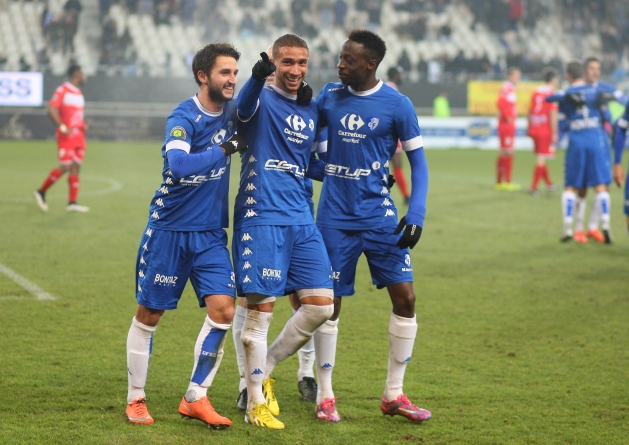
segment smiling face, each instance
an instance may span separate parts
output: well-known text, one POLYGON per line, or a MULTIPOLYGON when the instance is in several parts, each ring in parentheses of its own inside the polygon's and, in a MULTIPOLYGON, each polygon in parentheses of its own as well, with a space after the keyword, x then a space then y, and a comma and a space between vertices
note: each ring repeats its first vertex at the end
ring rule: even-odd
POLYGON ((289 94, 296 95, 299 88, 302 82, 305 78, 308 70, 308 59, 309 53, 307 48, 287 46, 279 47, 274 58, 274 63, 277 68, 275 74, 275 86, 289 94))
POLYGON ((222 105, 233 98, 237 81, 238 68, 237 67, 237 62, 233 57, 225 56, 218 56, 208 76, 203 71, 199 71, 197 75, 201 83, 201 90, 209 100, 213 106, 206 105, 204 100, 201 101, 207 108, 211 110, 216 107, 222 108, 222 105))
POLYGON ((347 40, 343 45, 340 54, 339 61, 337 65, 338 71, 338 76, 342 83, 355 89, 359 90, 373 74, 377 66, 376 60, 370 58, 368 53, 362 44, 355 42, 351 40, 347 40))
POLYGON ((599 80, 601 72, 601 63, 595 60, 591 60, 587 65, 584 72, 584 80, 589 84, 594 84, 599 80))

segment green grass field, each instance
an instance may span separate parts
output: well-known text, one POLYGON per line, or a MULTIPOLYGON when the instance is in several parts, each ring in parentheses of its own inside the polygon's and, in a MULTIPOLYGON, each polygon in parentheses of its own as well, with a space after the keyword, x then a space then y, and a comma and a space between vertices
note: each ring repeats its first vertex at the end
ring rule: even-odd
MULTIPOLYGON (((148 404, 156 423, 150 427, 127 424, 124 414, 127 387, 125 347, 128 328, 135 309, 134 268, 136 251, 148 214, 148 204, 160 181, 159 143, 90 143, 82 175, 80 203, 91 207, 89 214, 66 213, 67 182, 63 179, 48 194, 50 210, 46 215, 35 204, 32 194, 56 162, 54 142, 17 142, 0 140, 0 264, 57 299, 37 300, 37 289, 29 288, 0 272, 0 443, 5 444, 406 444, 628 444, 629 436, 629 241, 625 232, 621 190, 612 188, 614 245, 558 243, 561 230, 560 193, 531 197, 526 192, 509 193, 492 190, 496 152, 472 150, 427 151, 431 181, 423 239, 412 252, 419 327, 414 356, 407 369, 405 391, 414 402, 432 411, 433 419, 421 426, 381 415, 378 405, 384 384, 388 351, 387 330, 390 308, 387 294, 372 287, 365 262, 360 262, 355 296, 345 300, 339 326, 340 332, 334 382, 342 422, 328 425, 314 419, 314 406, 301 401, 296 386, 297 357, 287 360, 276 368, 276 392, 286 427, 284 431, 261 430, 245 424, 234 403, 238 394, 238 376, 233 345, 229 338, 223 363, 211 390, 213 405, 235 423, 226 431, 211 431, 199 422, 182 420, 176 410, 190 378, 193 348, 204 315, 188 287, 177 311, 166 313, 157 329, 147 386, 148 404)), ((534 156, 519 151, 515 163, 515 180, 528 188, 534 156)), ((288 302, 278 301, 270 338, 274 338, 290 314, 288 302)), ((551 163, 552 177, 561 185, 562 155, 551 163)), ((238 165, 232 169, 232 196, 236 189, 238 165)))

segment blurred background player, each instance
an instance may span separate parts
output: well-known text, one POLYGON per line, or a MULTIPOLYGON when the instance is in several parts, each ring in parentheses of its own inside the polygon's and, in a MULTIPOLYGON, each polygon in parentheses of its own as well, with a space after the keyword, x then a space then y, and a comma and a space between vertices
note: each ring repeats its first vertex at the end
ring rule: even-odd
POLYGON ((325 241, 332 266, 334 282, 334 315, 318 330, 315 340, 319 392, 317 398, 317 418, 328 421, 339 421, 332 384, 332 372, 335 364, 339 317, 343 297, 354 295, 357 262, 361 254, 365 253, 374 284, 380 289, 386 287, 392 304, 388 330, 389 350, 387 379, 380 403, 381 412, 385 415, 400 415, 414 422, 429 420, 432 413, 413 404, 402 391, 407 363, 411 360, 417 329, 410 250, 420 239, 425 216, 428 184, 428 171, 421 134, 414 106, 407 97, 383 84, 376 76, 377 69, 386 54, 386 44, 379 36, 369 30, 352 30, 341 49, 337 67, 340 83, 328 83, 316 99, 322 123, 328 130, 327 163, 317 216, 317 224, 325 241), (412 193, 407 214, 398 222, 397 211, 388 189, 388 161, 395 151, 399 140, 411 166, 412 193))
MULTIPOLYGON (((565 158, 565 185, 562 197, 562 210, 564 226, 561 241, 565 242, 573 239, 573 227, 576 193, 579 188, 586 187, 594 187, 603 225, 603 236, 611 243, 610 226, 610 198, 606 187, 611 181, 611 169, 609 153, 604 143, 603 114, 599 107, 596 87, 586 83, 583 79, 583 65, 578 61, 571 61, 566 66, 566 76, 571 85, 565 92, 559 103, 559 113, 564 116, 568 127, 568 147, 565 158)), ((588 242, 582 230, 579 234, 579 242, 588 242)), ((545 99, 549 101, 554 99, 552 95, 545 99)))
POLYGON ((516 87, 520 80, 521 72, 519 68, 515 67, 509 67, 507 74, 507 80, 502 84, 497 102, 498 114, 498 135, 500 142, 500 152, 497 161, 497 177, 495 186, 496 190, 514 191, 520 189, 520 185, 511 183, 512 172, 513 168, 514 147, 516 127, 516 120, 518 116, 517 105, 516 87))
POLYGON ((558 120, 557 113, 557 104, 546 102, 545 98, 554 92, 558 82, 558 72, 553 67, 548 67, 543 70, 542 75, 545 84, 538 87, 533 92, 529 109, 528 124, 528 135, 533 139, 534 145, 534 152, 536 156, 536 162, 530 192, 533 195, 537 195, 537 188, 540 178, 544 180, 549 191, 555 190, 550 177, 546 163, 548 159, 554 158, 557 139, 558 120))
POLYGON ((56 133, 58 152, 59 165, 53 169, 39 189, 33 193, 39 207, 44 211, 48 211, 45 195, 48 189, 67 172, 69 189, 67 211, 85 212, 90 211, 88 207, 77 204, 77 199, 79 191, 79 171, 84 157, 86 146, 85 137, 86 125, 84 119, 84 97, 80 89, 87 81, 80 65, 71 65, 67 71, 68 80, 56 89, 48 105, 48 114, 57 127, 56 133))
POLYGON ((192 71, 199 88, 196 95, 179 104, 167 119, 164 143, 161 152, 164 159, 162 173, 163 181, 151 201, 148 222, 138 250, 136 269, 136 297, 138 304, 127 338, 128 392, 126 414, 132 424, 153 424, 146 405, 145 387, 150 357, 153 347, 153 335, 164 311, 175 309, 189 278, 201 308, 206 306, 207 314, 195 344, 193 369, 188 388, 177 410, 182 416, 199 420, 214 428, 229 427, 232 421, 216 413, 206 394, 222 361, 224 342, 234 315, 235 281, 227 246, 228 208, 230 154, 247 149, 245 141, 236 134, 236 104, 233 98, 237 80, 239 52, 229 43, 208 44, 196 53, 192 62, 192 71))
MULTIPOLYGON (((393 175, 403 197, 405 205, 408 205, 410 201, 410 194, 408 190, 402 164, 402 155, 403 149, 400 141, 398 140, 396 151, 392 158, 393 168, 393 175)), ((399 86, 402 82, 402 77, 403 69, 400 67, 390 67, 387 73, 389 80, 385 84, 399 92, 399 86)))
MULTIPOLYGON (((313 403, 316 402, 317 385, 313 369, 315 362, 314 340, 311 338, 298 350, 299 366, 297 374, 298 385, 298 389, 301 394, 304 401, 313 403)), ((239 395, 237 401, 237 408, 242 411, 246 411, 247 407, 247 393, 246 382, 244 374, 244 350, 241 338, 242 328, 245 320, 247 308, 246 297, 237 297, 238 303, 233 322, 232 331, 233 339, 236 351, 238 371, 240 376, 239 387, 239 395)), ((309 178, 304 178, 304 184, 308 198, 308 204, 314 217, 313 189, 312 180, 309 178)), ((295 312, 300 307, 299 298, 295 292, 288 295, 290 304, 295 312)), ((275 71, 266 78, 265 85, 273 85, 275 82, 275 71)), ((272 45, 267 48, 266 52, 272 63, 272 45)), ((322 149, 318 148, 317 151, 320 157, 322 149)), ((325 144, 327 144, 327 135, 325 138, 325 144)))
POLYGON ((624 213, 626 217, 627 232, 629 236, 629 166, 627 170, 628 177, 625 179, 621 163, 622 155, 626 141, 626 133, 629 126, 629 106, 627 106, 622 116, 616 121, 615 126, 614 139, 613 143, 614 149, 614 157, 613 178, 616 184, 620 187, 622 184, 623 179, 625 180, 624 199, 624 213))

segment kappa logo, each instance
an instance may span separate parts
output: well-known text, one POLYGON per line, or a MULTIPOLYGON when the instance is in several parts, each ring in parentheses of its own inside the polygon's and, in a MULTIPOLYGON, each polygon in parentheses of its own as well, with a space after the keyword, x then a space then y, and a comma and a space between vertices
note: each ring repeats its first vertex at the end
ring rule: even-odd
POLYGON ((142 292, 142 289, 140 285, 138 285, 138 291, 141 292, 142 292))
POLYGON ((258 176, 257 175, 253 169, 251 170, 250 171, 247 177, 248 178, 250 178, 254 176, 258 176))
POLYGON ((326 363, 320 367, 323 369, 330 369, 334 367, 330 364, 330 363, 326 363))
POLYGON ((153 233, 151 228, 147 228, 147 231, 144 233, 150 237, 152 236, 152 232, 153 233))
POLYGON ((248 160, 248 163, 252 163, 257 161, 257 160, 252 154, 248 160))
POLYGON ((145 276, 144 272, 141 270, 140 270, 138 274, 140 276, 138 277, 144 278, 145 276))
POLYGON ((152 215, 151 213, 151 218, 156 219, 160 219, 159 215, 157 211, 153 211, 152 215))
POLYGON ((167 175, 172 175, 172 171, 169 169, 164 173, 167 175))
POLYGON ((290 114, 286 119, 287 124, 288 123, 289 127, 295 131, 300 132, 305 129, 306 125, 306 123, 302 117, 296 114, 290 114))
POLYGON ((250 191, 257 190, 257 188, 252 184, 254 183, 248 183, 245 188, 245 191, 250 191))
POLYGON ((374 161, 372 164, 372 168, 373 170, 377 170, 380 169, 381 165, 378 161, 374 161))
POLYGON ((169 191, 167 187, 166 186, 162 186, 158 191, 163 194, 168 195, 169 193, 169 191))
POLYGON ((250 283, 251 281, 251 279, 247 276, 249 275, 246 275, 243 281, 243 283, 250 283))
POLYGON ((161 207, 164 207, 164 204, 161 198, 158 198, 155 202, 155 204, 161 207))
POLYGON ((384 185, 381 191, 381 195, 388 195, 389 193, 389 189, 385 186, 384 185))
POLYGON ((144 259, 145 258, 141 257, 140 262, 140 264, 146 265, 147 264, 144 259))
POLYGON ((392 206, 392 205, 391 201, 387 198, 385 198, 382 203, 383 206, 392 206))
POLYGON ((411 358, 411 356, 407 357, 404 361, 404 363, 406 363, 410 362, 411 358))
POLYGON ((217 145, 224 141, 227 133, 228 132, 224 129, 219 129, 213 136, 211 140, 212 143, 217 145))
POLYGON ((385 213, 385 217, 390 216, 395 216, 395 212, 393 210, 389 209, 387 209, 385 213))
POLYGON ((244 233, 241 239, 241 241, 250 241, 254 239, 249 235, 251 234, 247 233, 248 232, 244 233))
POLYGON ((411 264, 411 259, 409 254, 406 254, 405 257, 404 261, 407 266, 410 266, 411 264))
POLYGON ((252 373, 252 375, 262 375, 263 373, 260 368, 256 368, 252 373))
POLYGON ((355 114, 347 114, 342 117, 340 121, 344 128, 352 131, 357 130, 363 126, 364 122, 360 116, 355 114))
POLYGON ((146 242, 142 247, 145 251, 148 251, 149 250, 146 242))
POLYGON ((252 205, 257 203, 254 198, 250 196, 250 197, 247 198, 245 202, 245 205, 252 205))
POLYGON ((282 278, 281 275, 281 270, 263 268, 262 274, 262 278, 269 278, 276 279, 280 280, 282 278))
POLYGON ((173 185, 174 183, 170 177, 168 177, 165 182, 165 184, 169 185, 173 185))
POLYGON ((384 165, 385 168, 389 168, 389 160, 387 160, 384 165))
POLYGON ((256 216, 258 216, 256 212, 254 210, 250 209, 245 213, 245 218, 256 216))
POLYGON ((244 251, 243 252, 242 256, 247 256, 252 254, 252 252, 250 248, 249 247, 245 247, 244 251))
POLYGON ((373 131, 378 126, 379 120, 378 118, 372 118, 368 125, 369 128, 373 131))
POLYGON ((252 267, 248 261, 246 261, 243 266, 242 268, 243 270, 247 270, 251 268, 252 267))

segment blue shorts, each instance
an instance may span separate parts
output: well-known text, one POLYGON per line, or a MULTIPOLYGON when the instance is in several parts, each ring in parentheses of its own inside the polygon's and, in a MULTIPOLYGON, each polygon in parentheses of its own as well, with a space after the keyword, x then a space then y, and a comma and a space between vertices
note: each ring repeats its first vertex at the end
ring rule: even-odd
POLYGON ((587 139, 576 142, 572 138, 570 144, 566 152, 565 159, 565 187, 572 187, 576 188, 587 187, 591 187, 604 184, 610 184, 612 179, 611 174, 611 163, 609 150, 604 148, 605 144, 604 141, 598 141, 587 139))
POLYGON ((235 286, 234 275, 227 247, 227 235, 223 229, 194 232, 179 232, 147 228, 141 240, 136 263, 136 297, 139 304, 152 309, 161 310, 170 310, 176 308, 188 279, 189 279, 196 293, 201 308, 205 306, 204 297, 211 295, 226 295, 235 296, 235 286))
POLYGON ((355 291, 354 287, 357 263, 361 253, 365 253, 371 274, 373 284, 380 289, 388 285, 406 282, 413 282, 413 273, 409 249, 400 249, 396 244, 401 235, 393 235, 394 228, 384 228, 369 230, 344 230, 332 228, 319 227, 325 243, 332 266, 334 282, 334 295, 339 297, 353 295, 355 291))
POLYGON ((236 277, 237 292, 239 296, 250 293, 257 293, 269 296, 282 296, 296 290, 318 288, 332 289, 331 266, 322 237, 315 224, 292 226, 253 226, 234 230, 232 245, 232 252, 236 277))

